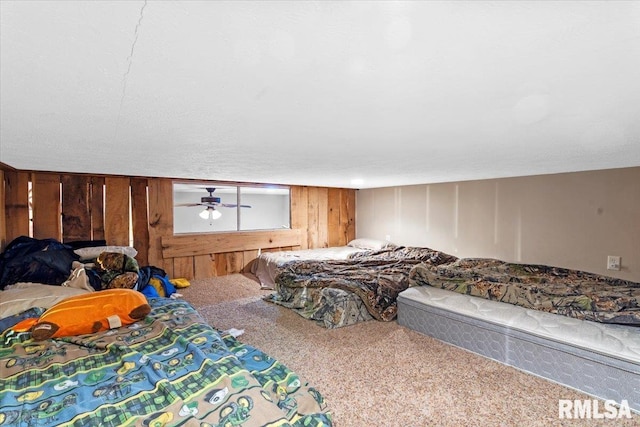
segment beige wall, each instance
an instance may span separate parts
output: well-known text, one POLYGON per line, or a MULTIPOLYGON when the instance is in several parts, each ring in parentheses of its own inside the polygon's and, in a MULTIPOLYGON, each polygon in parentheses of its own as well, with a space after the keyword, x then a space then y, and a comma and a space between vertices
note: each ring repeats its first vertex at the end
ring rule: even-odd
POLYGON ((359 190, 357 196, 356 237, 388 238, 397 244, 429 247, 462 257, 488 257, 517 262, 543 264, 582 270, 640 282, 640 167, 537 176, 359 190), (622 256, 622 267, 620 271, 606 270, 607 255, 622 256))

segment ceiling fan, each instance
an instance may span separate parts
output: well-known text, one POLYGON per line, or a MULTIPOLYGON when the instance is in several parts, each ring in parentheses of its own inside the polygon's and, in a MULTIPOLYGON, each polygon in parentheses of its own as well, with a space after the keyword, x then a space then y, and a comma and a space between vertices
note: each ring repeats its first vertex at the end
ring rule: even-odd
POLYGON ((176 204, 177 207, 187 207, 204 206, 205 208, 199 215, 204 219, 216 219, 220 218, 222 214, 215 207, 225 207, 232 208, 234 207, 251 208, 251 205, 242 205, 225 203, 221 203, 221 198, 213 196, 213 192, 217 189, 214 187, 206 187, 205 189, 210 195, 201 197, 200 203, 186 203, 176 204))

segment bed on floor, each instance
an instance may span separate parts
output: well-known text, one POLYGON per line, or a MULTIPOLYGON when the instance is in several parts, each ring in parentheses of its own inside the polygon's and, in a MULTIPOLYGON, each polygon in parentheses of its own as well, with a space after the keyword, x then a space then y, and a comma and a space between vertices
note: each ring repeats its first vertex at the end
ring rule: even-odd
POLYGON ((242 343, 229 334, 214 329, 205 323, 198 313, 185 301, 167 298, 150 298, 152 311, 145 319, 119 328, 97 333, 35 341, 28 332, 17 333, 8 328, 1 336, 0 359, 1 372, 0 381, 0 425, 18 426, 124 426, 188 426, 222 426, 305 425, 329 426, 331 422, 322 395, 295 373, 258 349, 242 343))
POLYGON ((276 266, 275 292, 265 298, 266 300, 289 308, 308 319, 314 320, 321 326, 328 328, 335 328, 373 319, 384 321, 395 320, 397 309, 396 299, 398 294, 409 286, 409 272, 416 264, 423 263, 438 265, 451 262, 458 259, 447 254, 428 248, 397 246, 393 245, 375 250, 369 250, 351 254, 347 259, 307 260, 292 261, 276 266))
POLYGON ((606 400, 625 401, 632 410, 640 412, 640 284, 579 271, 546 266, 517 264, 488 259, 463 259, 443 266, 417 265, 410 273, 411 286, 398 295, 398 320, 399 324, 514 367, 606 400))
MULTIPOLYGON (((260 350, 241 342, 227 331, 220 331, 209 325, 189 303, 174 296, 148 296, 131 288, 94 289, 76 268, 68 279, 57 285, 27 282, 6 284, 0 294, 0 425, 5 426, 245 426, 331 426, 331 415, 321 394, 300 376, 260 350), (72 310, 73 315, 60 315, 65 310, 72 310), (105 294, 112 299, 105 302, 105 294)), ((12 271, 32 272, 39 262, 29 262, 12 271)), ((118 284, 127 283, 127 277, 115 279, 118 284)), ((44 277, 51 277, 50 273, 38 267, 44 277)), ((28 258, 42 260, 43 254, 28 258)))
POLYGON ((275 289, 276 285, 275 280, 279 270, 283 268, 286 264, 299 261, 311 261, 342 260, 350 258, 353 254, 369 252, 395 246, 391 243, 374 239, 364 238, 351 240, 346 246, 287 251, 261 252, 251 265, 251 273, 257 277, 263 289, 275 289))

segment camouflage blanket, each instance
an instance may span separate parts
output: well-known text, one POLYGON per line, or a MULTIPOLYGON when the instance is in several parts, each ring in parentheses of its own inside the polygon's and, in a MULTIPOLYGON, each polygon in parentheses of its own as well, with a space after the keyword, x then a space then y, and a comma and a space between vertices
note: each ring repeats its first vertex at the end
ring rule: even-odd
POLYGON ((409 273, 414 266, 421 263, 436 265, 456 261, 456 257, 428 248, 398 246, 370 252, 357 253, 344 260, 309 261, 305 260, 290 262, 279 268, 276 277, 276 293, 266 297, 266 300, 292 308, 305 317, 317 319, 327 318, 326 313, 330 313, 331 320, 324 323, 336 327, 358 322, 372 317, 382 321, 392 321, 397 315, 397 295, 409 286, 409 273), (340 296, 334 299, 326 298, 332 294, 340 296), (346 311, 344 304, 350 306, 346 311), (338 289, 344 293, 336 293, 338 289))
POLYGON ((581 271, 541 265, 532 265, 509 263, 493 259, 461 259, 448 265, 418 264, 411 270, 409 280, 412 286, 427 285, 487 299, 509 303, 531 309, 539 310, 580 319, 606 323, 614 323, 640 326, 640 283, 637 283, 581 271))
POLYGON ((266 296, 265 300, 278 304, 291 309, 307 319, 316 321, 321 326, 330 329, 346 326, 373 319, 360 297, 353 293, 340 289, 326 287, 322 288, 292 287, 276 285, 277 292, 266 296))

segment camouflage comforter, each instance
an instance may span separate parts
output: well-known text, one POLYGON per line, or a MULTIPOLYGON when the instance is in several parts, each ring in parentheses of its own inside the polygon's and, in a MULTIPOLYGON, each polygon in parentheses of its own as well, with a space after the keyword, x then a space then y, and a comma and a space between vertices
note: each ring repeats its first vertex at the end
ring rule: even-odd
POLYGON ((414 266, 409 279, 411 285, 427 285, 487 299, 494 300, 580 319, 606 323, 615 323, 640 326, 640 283, 632 282, 580 271, 540 265, 515 264, 492 259, 461 259, 446 265, 436 265, 425 263, 414 266))
POLYGON ((308 261, 304 260, 287 263, 280 268, 276 276, 276 292, 265 299, 294 309, 304 317, 321 321, 327 327, 337 327, 373 318, 383 321, 392 321, 397 315, 397 295, 409 286, 409 273, 413 267, 421 263, 434 266, 455 261, 456 257, 427 248, 397 246, 390 248, 353 254, 345 260, 308 261))

